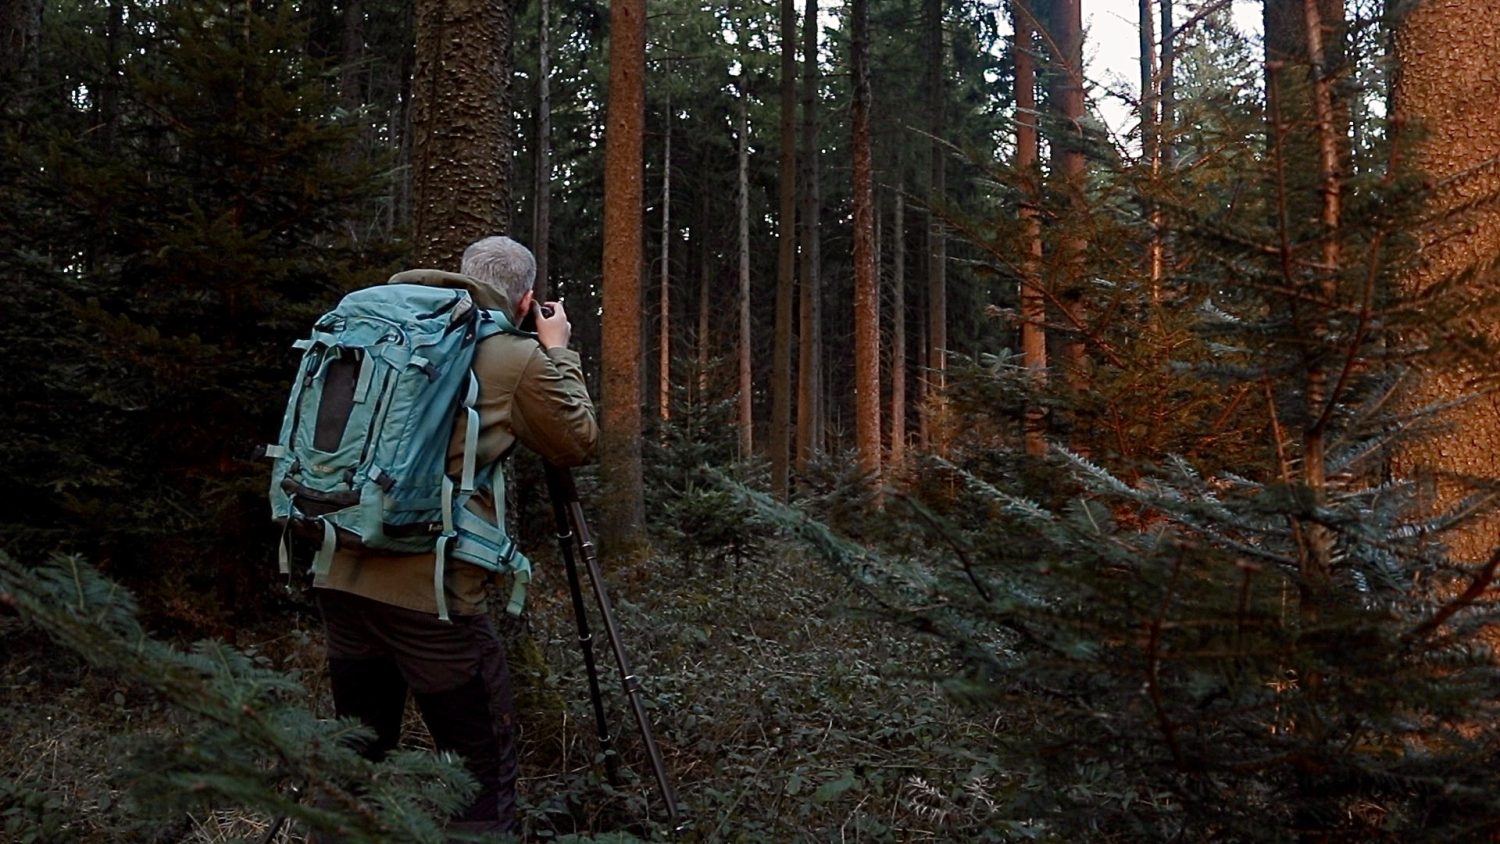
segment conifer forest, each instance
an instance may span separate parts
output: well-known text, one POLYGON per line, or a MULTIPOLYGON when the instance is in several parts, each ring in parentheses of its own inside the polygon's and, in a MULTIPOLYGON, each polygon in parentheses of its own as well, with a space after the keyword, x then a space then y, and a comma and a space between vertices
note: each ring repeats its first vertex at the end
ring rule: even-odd
POLYGON ((505 233, 535 252, 537 301, 564 301, 599 426, 597 454, 573 474, 602 577, 570 589, 570 525, 540 459, 521 448, 505 462, 508 529, 535 566, 523 615, 490 601, 515 690, 520 840, 743 842, 1461 842, 1500 841, 1500 4, 1489 0, 0 0, 0 767, 0 842, 447 842, 446 820, 477 788, 457 757, 438 752, 413 702, 398 749, 376 762, 356 751, 366 729, 334 714, 322 624, 303 556, 281 575, 262 447, 276 439, 308 329, 344 295, 417 267, 456 272, 469 242, 505 233))

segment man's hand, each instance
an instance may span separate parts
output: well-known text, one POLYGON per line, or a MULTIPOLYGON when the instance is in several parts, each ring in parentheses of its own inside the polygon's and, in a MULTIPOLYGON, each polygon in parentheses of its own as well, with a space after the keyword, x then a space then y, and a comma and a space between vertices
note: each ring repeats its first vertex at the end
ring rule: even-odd
POLYGON ((536 333, 543 348, 566 348, 571 338, 571 326, 561 302, 550 302, 543 304, 534 302, 536 333))

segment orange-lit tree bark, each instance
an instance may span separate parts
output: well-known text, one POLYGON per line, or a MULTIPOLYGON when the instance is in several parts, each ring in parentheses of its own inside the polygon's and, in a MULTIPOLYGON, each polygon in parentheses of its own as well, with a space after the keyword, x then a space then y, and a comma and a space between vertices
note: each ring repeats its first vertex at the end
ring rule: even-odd
POLYGON ((796 9, 794 0, 780 0, 780 141, 781 145, 779 197, 777 285, 773 349, 772 396, 772 416, 768 441, 770 451, 773 493, 784 499, 787 495, 790 457, 791 399, 791 354, 792 308, 795 292, 796 248, 796 109, 797 105, 796 88, 796 9))
MULTIPOLYGON (((1459 339, 1469 336, 1500 343, 1500 281, 1495 269, 1500 250, 1500 208, 1493 200, 1500 192, 1500 171, 1493 165, 1500 155, 1500 78, 1500 0, 1478 0, 1466 3, 1417 3, 1396 31, 1395 50, 1399 66, 1394 99, 1398 121, 1406 122, 1405 134, 1415 138, 1409 151, 1410 162, 1433 187, 1427 224, 1417 230, 1420 261, 1404 282, 1409 294, 1422 296, 1433 323, 1425 333, 1435 349, 1454 356, 1421 369, 1407 406, 1414 408, 1442 402, 1460 402, 1440 413, 1441 431, 1402 450, 1394 464, 1399 475, 1422 479, 1427 506, 1436 511, 1455 506, 1467 493, 1458 476, 1500 481, 1500 395, 1495 374, 1500 368, 1493 356, 1458 356, 1459 339)), ((1469 521, 1445 537, 1456 559, 1481 562, 1500 544, 1500 514, 1469 521)))
MULTIPOLYGON (((1021 351, 1035 391, 1039 391, 1047 384, 1046 306, 1043 288, 1038 116, 1037 112, 1035 46, 1036 22, 1032 8, 1026 0, 1013 2, 1015 89, 1017 116, 1017 142, 1015 166, 1023 181, 1023 195, 1019 210, 1021 224, 1019 309, 1021 318, 1021 351)), ((1032 399, 1023 416, 1024 447, 1027 454, 1040 456, 1046 453, 1046 411, 1038 399, 1032 399)))
POLYGON ((511 105, 511 45, 514 9, 511 0, 416 0, 416 59, 413 81, 413 147, 412 160, 414 243, 418 265, 456 270, 464 247, 480 237, 510 230, 511 105))
POLYGON ((641 310, 643 163, 645 64, 645 0, 619 0, 611 5, 608 102, 605 147, 605 186, 604 229, 600 469, 602 482, 600 536, 603 546, 618 549, 634 549, 643 541, 643 483, 641 457, 641 310))
POLYGON ((743 69, 739 84, 738 211, 737 216, 739 228, 738 240, 739 248, 738 345, 740 459, 749 459, 753 449, 753 400, 750 283, 748 141, 748 87, 743 69))
POLYGON ((820 233, 818 224, 820 213, 817 130, 817 113, 819 78, 818 61, 819 24, 817 0, 806 0, 803 17, 803 53, 801 151, 801 251, 800 255, 798 377, 796 464, 799 472, 805 472, 809 461, 818 455, 823 447, 824 406, 822 368, 820 233))
POLYGON ((931 447, 940 452, 944 450, 944 418, 942 394, 945 384, 947 335, 946 288, 947 250, 946 229, 940 215, 946 192, 946 152, 943 145, 946 129, 946 101, 947 97, 943 0, 927 0, 925 12, 927 68, 926 94, 928 98, 930 143, 928 246, 927 282, 928 286, 926 363, 928 368, 922 418, 922 439, 931 447))
POLYGON ((851 63, 853 74, 852 140, 853 162, 853 230, 856 432, 858 460, 861 472, 878 485, 881 467, 879 293, 875 270, 873 204, 873 180, 871 154, 868 19, 868 0, 852 0, 851 10, 852 24, 851 63))

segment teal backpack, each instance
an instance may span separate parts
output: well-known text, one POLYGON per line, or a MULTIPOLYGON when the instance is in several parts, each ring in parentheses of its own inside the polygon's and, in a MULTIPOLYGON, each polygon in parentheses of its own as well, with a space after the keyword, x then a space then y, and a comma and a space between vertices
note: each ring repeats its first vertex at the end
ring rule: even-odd
POLYGON ((326 575, 336 547, 400 553, 435 552, 433 581, 439 618, 449 620, 443 585, 447 560, 456 559, 515 577, 509 612, 520 613, 531 564, 504 532, 504 474, 498 462, 476 467, 478 381, 471 368, 478 342, 499 333, 529 335, 513 326, 502 312, 479 309, 466 290, 415 284, 389 284, 351 292, 315 323, 310 337, 293 344, 303 353, 284 413, 279 441, 264 450, 274 461, 270 486, 272 518, 284 528, 278 554, 282 574, 290 574, 287 532, 294 532, 318 544, 311 571, 326 575), (459 413, 468 414, 461 475, 456 485, 446 472, 448 446, 459 413), (493 491, 495 524, 473 514, 465 504, 480 489, 493 491))

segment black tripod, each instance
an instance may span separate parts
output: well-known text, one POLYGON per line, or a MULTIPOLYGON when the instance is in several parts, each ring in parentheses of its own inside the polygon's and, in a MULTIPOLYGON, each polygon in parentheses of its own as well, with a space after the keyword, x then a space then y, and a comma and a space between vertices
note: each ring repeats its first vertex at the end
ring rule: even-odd
POLYGON ((619 764, 605 714, 593 648, 593 638, 588 619, 575 557, 575 546, 586 567, 602 621, 619 669, 622 684, 629 701, 668 814, 668 822, 675 834, 684 828, 675 794, 640 697, 641 682, 631 669, 623 647, 599 564, 597 553, 582 511, 572 473, 569 469, 546 463, 545 473, 557 525, 557 540, 565 564, 601 749, 605 758, 607 775, 611 783, 618 785, 619 764))

